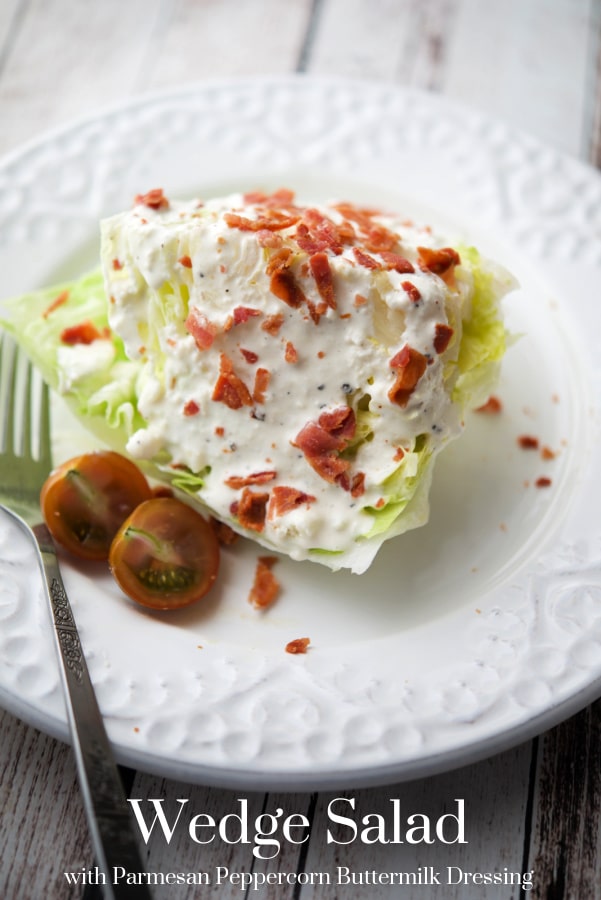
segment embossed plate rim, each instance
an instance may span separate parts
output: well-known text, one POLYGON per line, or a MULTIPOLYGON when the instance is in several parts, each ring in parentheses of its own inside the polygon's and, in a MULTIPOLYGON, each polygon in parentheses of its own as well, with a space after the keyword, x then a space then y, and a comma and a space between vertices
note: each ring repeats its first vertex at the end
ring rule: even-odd
MULTIPOLYGON (((448 190, 457 202, 450 217, 461 222, 469 214, 476 228, 496 241, 499 222, 508 227, 512 249, 523 240, 519 255, 548 266, 548 251, 538 245, 552 239, 550 226, 563 221, 567 213, 560 208, 561 189, 581 197, 569 229, 589 275, 599 283, 601 254, 590 240, 590 218, 596 214, 586 206, 582 186, 600 193, 597 175, 580 164, 497 122, 440 98, 388 84, 288 76, 214 82, 138 97, 55 131, 13 152, 0 163, 0 228, 15 226, 19 246, 19 213, 11 211, 34 166, 34 187, 45 167, 57 178, 56 192, 61 202, 54 208, 46 195, 38 220, 30 219, 31 239, 35 247, 58 221, 67 233, 66 246, 52 265, 80 249, 70 232, 74 226, 87 234, 98 215, 111 211, 129 183, 120 157, 147 138, 152 151, 135 160, 136 177, 155 177, 159 160, 165 172, 173 150, 154 143, 152 128, 167 122, 182 129, 178 115, 213 104, 221 124, 243 110, 244 125, 257 144, 249 151, 240 148, 241 124, 211 138, 226 156, 236 153, 251 174, 267 171, 255 162, 268 148, 276 160, 276 174, 289 173, 292 158, 312 182, 316 160, 327 168, 327 155, 352 133, 350 117, 359 108, 368 137, 349 146, 347 168, 357 167, 372 188, 375 176, 369 157, 410 159, 416 167, 419 188, 427 187, 427 173, 418 171, 422 140, 428 156, 445 148, 459 183, 448 190), (275 96, 286 127, 303 129, 285 118, 290 105, 321 103, 341 133, 327 136, 307 132, 297 146, 271 122, 267 145, 254 127, 275 96), (90 190, 79 182, 77 167, 93 133, 101 144, 94 157, 90 190), (559 172, 554 196, 547 196, 528 177, 541 171, 559 172), (406 108, 412 111, 403 147, 395 127, 406 108), (465 159, 464 131, 474 146, 473 159, 465 159), (392 122, 382 121, 381 112, 393 103, 392 122), (377 137, 366 127, 378 121, 377 137)), ((80 572, 68 571, 68 588, 106 710, 109 731, 121 761, 169 776, 238 787, 308 788, 375 783, 423 775, 468 762, 524 739, 575 711, 599 694, 601 670, 591 663, 581 679, 573 660, 563 661, 572 624, 555 596, 564 628, 524 648, 523 632, 557 627, 544 615, 538 620, 525 600, 523 609, 488 606, 493 636, 518 654, 544 650, 540 659, 541 677, 523 684, 516 696, 494 691, 473 665, 436 712, 439 722, 429 722, 430 687, 424 679, 422 697, 407 693, 395 703, 384 681, 352 685, 352 648, 328 647, 329 661, 317 648, 305 661, 276 659, 269 635, 253 656, 221 644, 212 671, 209 652, 200 667, 199 694, 189 698, 183 714, 193 718, 204 698, 210 713, 218 711, 244 727, 231 733, 234 761, 226 758, 227 737, 217 738, 209 752, 183 732, 170 735, 163 721, 160 738, 173 737, 173 745, 157 751, 142 711, 136 720, 142 727, 136 736, 117 683, 112 685, 104 647, 95 644, 94 619, 75 592, 87 584, 80 572), (249 701, 241 714, 235 689, 227 686, 223 698, 211 681, 211 672, 225 678, 248 677, 257 695, 274 674, 283 679, 283 695, 263 694, 277 709, 288 690, 307 722, 303 753, 282 735, 265 702, 249 701), (398 719, 399 729, 386 732, 382 721, 402 708, 406 714, 398 719), (364 745, 353 743, 352 727, 357 718, 364 745), (417 724, 430 732, 420 746, 417 724), (340 725, 345 734, 341 745, 332 731, 340 725), (340 710, 345 704, 356 705, 345 719, 340 710), (330 731, 322 726, 332 713, 330 731)), ((45 627, 40 618, 0 644, 0 693, 5 707, 47 731, 64 738, 66 730, 55 686, 39 691, 34 668, 28 659, 30 632, 45 627), (26 688, 38 692, 32 702, 26 688)), ((570 577, 570 548, 566 542, 563 568, 552 571, 554 535, 543 535, 533 547, 538 559, 529 572, 532 596, 550 588, 542 584, 551 570, 551 594, 570 577)), ((599 370, 597 365, 588 401, 596 410, 595 430, 599 430, 599 370)), ((449 214, 448 203, 438 208, 426 189, 414 197, 417 203, 449 214)), ((503 656, 485 672, 487 678, 506 677, 503 656)), ((590 583, 597 590, 599 546, 588 553, 596 572, 590 583)), ((568 264, 559 276, 561 296, 575 269, 568 264)), ((365 645, 389 648, 394 642, 377 636, 365 645)), ((580 597, 582 618, 590 614, 587 597, 580 597)), ((128 628, 132 612, 115 613, 128 628)), ((588 376, 588 370, 576 377, 576 389, 588 376)), ((207 731, 221 721, 208 715, 207 731)), ((172 683, 170 700, 180 713, 172 683)), ((201 150, 211 156, 205 133, 201 150)), ((419 621, 410 627, 423 637, 419 621)), ((139 701, 135 683, 127 689, 139 701)), ((186 679, 174 687, 186 691, 186 679)), ((159 695, 165 685, 152 683, 159 695)), ((41 279, 46 261, 34 276, 41 279)), ((216 180, 228 181, 224 171, 216 180)))

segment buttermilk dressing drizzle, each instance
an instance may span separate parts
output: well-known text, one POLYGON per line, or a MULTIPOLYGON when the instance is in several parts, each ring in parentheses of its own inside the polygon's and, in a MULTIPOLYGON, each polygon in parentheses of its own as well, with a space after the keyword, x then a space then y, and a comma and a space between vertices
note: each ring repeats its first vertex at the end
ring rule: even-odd
POLYGON ((217 516, 245 534, 296 559, 315 558, 333 567, 367 568, 381 541, 376 522, 389 503, 400 513, 413 509, 396 531, 420 524, 427 518, 426 498, 429 464, 441 448, 461 431, 463 410, 452 402, 463 318, 469 311, 473 280, 456 251, 443 245, 429 232, 390 215, 345 204, 308 207, 298 204, 290 191, 234 196, 202 202, 171 202, 158 190, 137 198, 134 208, 102 222, 102 257, 111 329, 123 339, 128 357, 143 363, 137 402, 147 425, 132 436, 126 448, 134 458, 159 460, 168 471, 197 475, 196 495, 217 516))

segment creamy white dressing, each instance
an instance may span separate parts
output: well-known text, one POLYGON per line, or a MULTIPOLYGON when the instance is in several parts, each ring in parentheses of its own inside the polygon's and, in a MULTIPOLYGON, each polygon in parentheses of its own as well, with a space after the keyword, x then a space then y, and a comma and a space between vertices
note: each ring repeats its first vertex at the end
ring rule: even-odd
MULTIPOLYGON (((143 362, 138 407, 148 426, 133 435, 126 448, 137 459, 164 457, 168 468, 204 474, 198 497, 223 521, 298 560, 312 556, 315 549, 344 554, 372 530, 375 509, 383 508, 391 497, 385 480, 405 469, 406 476, 415 475, 416 443, 431 457, 461 431, 461 411, 451 403, 454 364, 460 343, 461 311, 471 292, 469 273, 458 268, 457 286, 452 291, 441 278, 418 267, 418 246, 442 246, 429 230, 417 229, 384 214, 374 220, 400 236, 396 252, 416 264, 413 274, 361 266, 349 245, 339 254, 328 253, 336 301, 315 324, 305 303, 294 309, 272 293, 266 267, 274 250, 261 246, 255 232, 229 226, 222 215, 229 210, 255 220, 262 212, 237 194, 199 206, 197 201, 172 203, 165 210, 140 205, 102 222, 102 255, 112 330, 122 338, 129 358, 143 362), (318 421, 321 413, 350 405, 355 412, 359 441, 351 461, 351 474, 363 473, 363 491, 357 494, 320 476, 294 441, 306 424, 318 421), (276 473, 266 484, 249 485, 252 492, 269 493, 277 486, 291 487, 315 498, 279 515, 267 514, 260 533, 241 527, 234 512, 244 488, 232 489, 226 480, 267 471, 276 473), (252 395, 257 369, 266 368, 271 376, 263 400, 235 409, 213 399, 224 353, 252 395), (429 360, 405 407, 392 402, 388 394, 397 377, 389 361, 407 345, 429 360), (197 310, 214 332, 211 346, 200 349, 185 320, 197 310), (447 325, 451 315, 454 332, 447 350, 439 354, 434 345, 437 325, 447 325), (231 326, 235 308, 247 307, 260 313, 231 326), (269 316, 283 315, 282 326, 275 335, 262 328, 269 316), (413 302, 403 283, 414 284, 422 297, 413 302), (287 346, 296 350, 296 361, 287 361, 287 346)), ((306 297, 317 306, 321 299, 306 254, 297 248, 294 225, 278 232, 297 254, 291 268, 306 297)), ((338 224, 343 219, 331 206, 319 209, 338 224)), ((378 263, 380 254, 368 251, 378 263)))
POLYGON ((89 344, 61 345, 57 351, 57 370, 59 377, 59 383, 58 388, 60 393, 66 393, 83 378, 96 372, 105 370, 110 367, 115 355, 115 349, 112 342, 102 339, 98 339, 89 344))

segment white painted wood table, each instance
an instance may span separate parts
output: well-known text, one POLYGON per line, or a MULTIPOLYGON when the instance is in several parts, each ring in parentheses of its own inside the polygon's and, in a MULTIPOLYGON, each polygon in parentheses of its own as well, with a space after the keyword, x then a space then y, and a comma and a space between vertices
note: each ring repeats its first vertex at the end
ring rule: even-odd
MULTIPOLYGON (((601 0, 267 0, 10 0, 0 0, 0 153, 8 152, 51 128, 138 93, 214 77, 302 72, 384 80, 440 93, 525 130, 555 148, 601 167, 601 0)), ((323 839, 287 848, 277 862, 278 872, 333 872, 336 866, 350 865, 355 870, 406 871, 458 864, 466 871, 534 871, 533 898, 601 899, 601 701, 552 730, 500 755, 448 773, 404 784, 344 792, 368 812, 385 811, 390 797, 402 797, 403 808, 436 814, 464 797, 470 842, 464 846, 350 848, 327 846, 323 839)), ((69 887, 62 873, 94 866, 70 748, 4 713, 0 713, 0 897, 19 899, 94 897, 96 887, 69 887)), ((156 889, 156 897, 259 897, 298 900, 317 898, 518 898, 517 886, 306 886, 291 882, 248 890, 233 884, 201 888, 177 886, 156 889)), ((222 865, 241 872, 276 872, 276 866, 255 861, 248 848, 193 844, 185 832, 168 844, 153 837, 146 849, 152 870, 194 872, 222 865)), ((190 807, 220 817, 236 808, 237 792, 187 785, 128 770, 123 773, 131 797, 190 798, 190 807)), ((248 796, 254 814, 279 807, 307 815, 314 823, 313 832, 323 834, 327 804, 336 794, 256 794, 248 796)))

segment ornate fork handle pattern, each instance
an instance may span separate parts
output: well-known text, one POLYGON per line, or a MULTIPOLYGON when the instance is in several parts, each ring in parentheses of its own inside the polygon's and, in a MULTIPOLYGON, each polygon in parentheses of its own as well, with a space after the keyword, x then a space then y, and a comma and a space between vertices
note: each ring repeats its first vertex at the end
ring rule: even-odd
POLYGON ((61 669, 67 700, 67 710, 84 803, 90 813, 88 817, 93 843, 100 867, 105 874, 104 895, 118 900, 122 897, 150 900, 151 895, 146 885, 113 885, 111 875, 114 867, 123 866, 128 872, 143 873, 144 868, 132 830, 132 820, 91 681, 72 610, 63 583, 53 542, 47 527, 43 523, 32 527, 45 580, 45 585, 52 612, 55 638, 63 664, 61 669))
POLYGON ((78 682, 81 683, 84 677, 83 660, 83 652, 66 593, 60 580, 54 578, 48 586, 54 617, 54 624, 64 662, 78 682))

